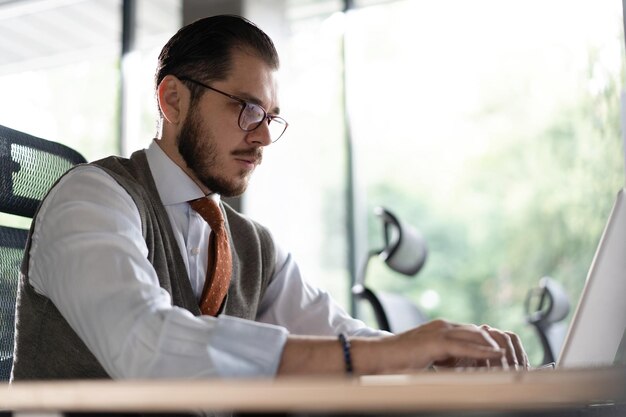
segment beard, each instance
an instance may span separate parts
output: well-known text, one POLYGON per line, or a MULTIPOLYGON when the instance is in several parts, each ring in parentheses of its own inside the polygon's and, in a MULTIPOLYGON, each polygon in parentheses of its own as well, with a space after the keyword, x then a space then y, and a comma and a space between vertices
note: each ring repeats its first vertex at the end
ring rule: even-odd
MULTIPOLYGON (((178 150, 187 165, 201 182, 205 186, 210 190, 226 197, 240 196, 247 188, 249 178, 252 171, 242 169, 235 177, 230 179, 220 174, 221 170, 215 136, 210 129, 202 127, 197 111, 193 108, 184 122, 177 139, 178 150)), ((234 151, 232 155, 251 156, 257 157, 260 163, 262 153, 261 149, 234 151)))

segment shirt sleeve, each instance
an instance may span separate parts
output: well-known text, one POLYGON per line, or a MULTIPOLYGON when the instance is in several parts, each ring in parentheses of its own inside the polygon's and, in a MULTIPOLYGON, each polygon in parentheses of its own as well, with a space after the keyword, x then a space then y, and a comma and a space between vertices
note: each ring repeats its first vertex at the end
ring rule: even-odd
POLYGON ((271 376, 276 373, 288 331, 284 327, 227 317, 195 317, 189 311, 171 305, 170 295, 160 287, 155 270, 147 259, 148 251, 142 235, 140 217, 136 206, 129 195, 114 179, 96 166, 75 168, 57 184, 42 204, 35 224, 30 254, 29 279, 36 291, 49 298, 107 371, 114 378, 185 378, 271 376))
POLYGON ((368 327, 361 321, 353 318, 324 290, 312 285, 304 279, 297 264, 291 255, 278 245, 276 245, 276 272, 262 299, 257 317, 257 321, 286 327, 292 334, 327 336, 332 336, 344 333, 354 336, 388 336, 390 333, 368 327))

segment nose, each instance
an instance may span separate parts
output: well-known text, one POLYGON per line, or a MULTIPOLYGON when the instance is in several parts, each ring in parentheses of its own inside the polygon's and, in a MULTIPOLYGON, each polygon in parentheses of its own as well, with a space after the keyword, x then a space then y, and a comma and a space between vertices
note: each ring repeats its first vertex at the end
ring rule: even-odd
POLYGON ((249 132, 246 137, 246 141, 253 145, 260 146, 269 146, 272 142, 271 137, 269 129, 269 125, 265 119, 257 128, 249 132))

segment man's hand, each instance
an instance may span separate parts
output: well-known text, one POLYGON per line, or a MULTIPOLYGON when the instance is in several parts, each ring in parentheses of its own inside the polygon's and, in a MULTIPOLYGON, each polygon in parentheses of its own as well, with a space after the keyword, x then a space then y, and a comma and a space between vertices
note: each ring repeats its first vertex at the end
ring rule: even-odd
MULTIPOLYGON (((485 325, 481 326, 454 323, 443 320, 435 320, 411 330, 393 336, 373 337, 351 337, 351 354, 354 373, 358 375, 371 374, 384 374, 410 372, 426 369, 432 366, 474 366, 528 368, 528 360, 518 336, 512 333, 498 330, 485 325)), ((278 375, 301 374, 311 375, 316 374, 328 375, 345 373, 344 356, 341 345, 335 337, 292 336, 287 340, 278 370, 278 375)))
MULTIPOLYGON (((528 368, 528 359, 518 336, 513 333, 500 331, 485 325, 481 326, 453 323, 443 320, 435 320, 401 334, 379 340, 381 345, 379 349, 370 350, 370 354, 376 352, 382 356, 377 362, 380 366, 373 371, 377 373, 392 373, 423 369, 433 366, 471 366, 528 368)), ((355 340, 355 369, 359 370, 359 341, 355 340)), ((365 370, 369 367, 367 363, 362 363, 365 370)), ((374 357, 366 361, 377 361, 374 357)), ((364 357, 369 356, 365 349, 364 357)))

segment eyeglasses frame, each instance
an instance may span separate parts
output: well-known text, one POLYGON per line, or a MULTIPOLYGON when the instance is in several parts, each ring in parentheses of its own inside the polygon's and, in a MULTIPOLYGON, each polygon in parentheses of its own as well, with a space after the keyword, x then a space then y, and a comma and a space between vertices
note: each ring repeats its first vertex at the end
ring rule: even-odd
POLYGON ((284 123, 284 128, 282 132, 272 143, 274 143, 282 137, 288 126, 288 122, 283 118, 277 115, 271 114, 269 113, 260 105, 230 94, 198 81, 188 77, 182 76, 177 78, 182 81, 187 81, 205 88, 211 90, 238 102, 242 105, 238 119, 238 125, 241 130, 248 132, 256 130, 261 124, 267 120, 269 125, 270 122, 277 119, 284 123), (251 129, 246 129, 242 127, 241 120, 247 105, 253 105, 258 107, 264 112, 264 117, 251 129))

